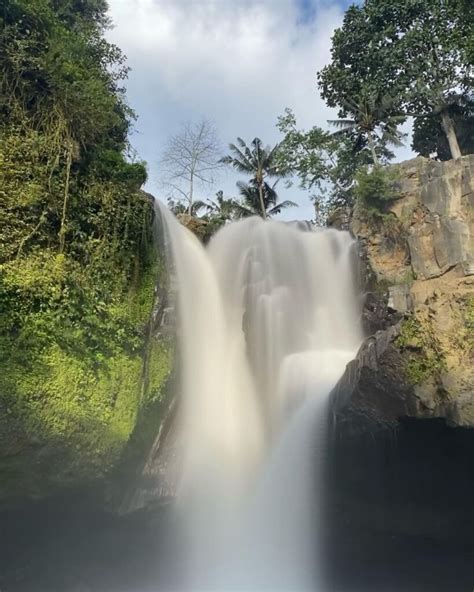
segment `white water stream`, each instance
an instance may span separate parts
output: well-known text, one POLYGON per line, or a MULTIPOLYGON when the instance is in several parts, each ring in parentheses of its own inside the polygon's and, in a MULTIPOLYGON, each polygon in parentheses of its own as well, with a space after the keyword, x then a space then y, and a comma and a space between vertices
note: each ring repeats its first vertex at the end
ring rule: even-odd
POLYGON ((217 233, 206 248, 163 207, 159 208, 177 281, 180 372, 180 425, 183 441, 182 475, 177 500, 183 532, 183 566, 182 589, 226 592, 232 590, 318 590, 317 527, 318 474, 324 454, 327 397, 349 360, 353 358, 362 339, 359 300, 353 276, 354 260, 353 242, 348 233, 331 230, 313 231, 307 227, 252 218, 228 225, 217 233))

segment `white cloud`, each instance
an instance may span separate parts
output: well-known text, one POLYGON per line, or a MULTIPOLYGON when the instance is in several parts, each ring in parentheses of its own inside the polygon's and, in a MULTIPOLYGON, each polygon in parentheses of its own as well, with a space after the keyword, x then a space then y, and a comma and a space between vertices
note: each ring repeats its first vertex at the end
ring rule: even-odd
MULTIPOLYGON (((141 157, 148 161, 150 172, 149 190, 159 196, 159 173, 157 163, 160 152, 168 136, 176 131, 182 122, 207 117, 215 122, 224 146, 239 136, 249 141, 257 136, 269 143, 278 142, 279 134, 275 126, 277 118, 287 106, 294 109, 302 126, 323 125, 333 115, 318 95, 316 85, 316 72, 330 59, 330 38, 334 29, 341 23, 343 11, 337 4, 321 4, 316 6, 315 19, 304 23, 296 0, 110 0, 111 14, 115 27, 109 34, 110 39, 122 48, 132 69, 127 86, 129 102, 139 116, 132 142, 141 157)), ((294 188, 285 192, 284 198, 292 198, 302 204, 298 212, 293 211, 288 217, 310 218, 314 213, 306 195, 294 188)), ((236 175, 230 174, 221 180, 220 186, 227 192, 234 193, 236 175)))

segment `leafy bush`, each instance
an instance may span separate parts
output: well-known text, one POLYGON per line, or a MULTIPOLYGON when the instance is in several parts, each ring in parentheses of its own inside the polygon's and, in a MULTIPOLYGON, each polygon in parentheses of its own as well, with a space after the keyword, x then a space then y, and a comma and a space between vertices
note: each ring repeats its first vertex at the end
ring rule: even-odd
POLYGON ((430 326, 422 323, 416 316, 410 316, 403 321, 401 328, 400 334, 396 340, 396 345, 406 352, 407 360, 405 368, 406 377, 411 384, 416 385, 424 382, 434 377, 435 379, 441 373, 446 370, 446 363, 444 358, 441 354, 434 335, 430 332, 430 326))
POLYGON ((372 170, 364 168, 359 171, 356 176, 356 180, 355 195, 358 201, 369 211, 383 212, 390 203, 397 198, 397 177, 393 169, 389 169, 382 167, 373 167, 372 170))

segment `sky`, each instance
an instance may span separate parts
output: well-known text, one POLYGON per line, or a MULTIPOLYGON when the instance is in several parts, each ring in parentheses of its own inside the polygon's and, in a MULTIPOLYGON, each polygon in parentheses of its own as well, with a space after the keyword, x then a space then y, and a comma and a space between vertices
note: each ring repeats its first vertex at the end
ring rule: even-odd
MULTIPOLYGON (((311 0, 109 0, 110 13, 114 26, 107 36, 123 50, 131 69, 127 83, 127 100, 138 116, 131 142, 139 158, 148 162, 149 178, 146 189, 159 198, 165 199, 165 191, 160 181, 159 159, 169 136, 176 134, 184 123, 205 118, 214 122, 225 154, 227 145, 239 136, 248 142, 258 136, 265 144, 274 145, 282 138, 276 127, 277 118, 288 106, 295 111, 299 127, 327 126, 327 120, 336 117, 320 97, 316 85, 316 72, 330 61, 331 35, 341 22, 349 1, 311 0)), ((311 219, 315 214, 307 193, 294 186, 287 190, 281 183, 279 193, 281 198, 296 201, 300 206, 282 214, 283 219, 311 219)), ((213 188, 196 197, 203 199, 212 197, 219 188, 227 195, 237 195, 235 181, 248 179, 230 170, 222 173, 213 188)), ((404 147, 398 156, 402 159, 410 157, 410 150, 404 147)))

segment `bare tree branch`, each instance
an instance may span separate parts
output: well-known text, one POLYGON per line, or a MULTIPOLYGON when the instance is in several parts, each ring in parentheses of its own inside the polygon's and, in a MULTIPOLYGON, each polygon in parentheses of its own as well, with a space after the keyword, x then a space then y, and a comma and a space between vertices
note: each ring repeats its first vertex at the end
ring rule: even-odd
POLYGON ((214 183, 212 172, 218 171, 224 165, 218 160, 221 150, 214 124, 206 119, 196 122, 189 122, 183 125, 180 131, 169 139, 159 162, 161 181, 162 185, 170 190, 170 197, 177 193, 186 201, 189 213, 191 213, 194 199, 194 191, 197 184, 208 186, 214 183))

